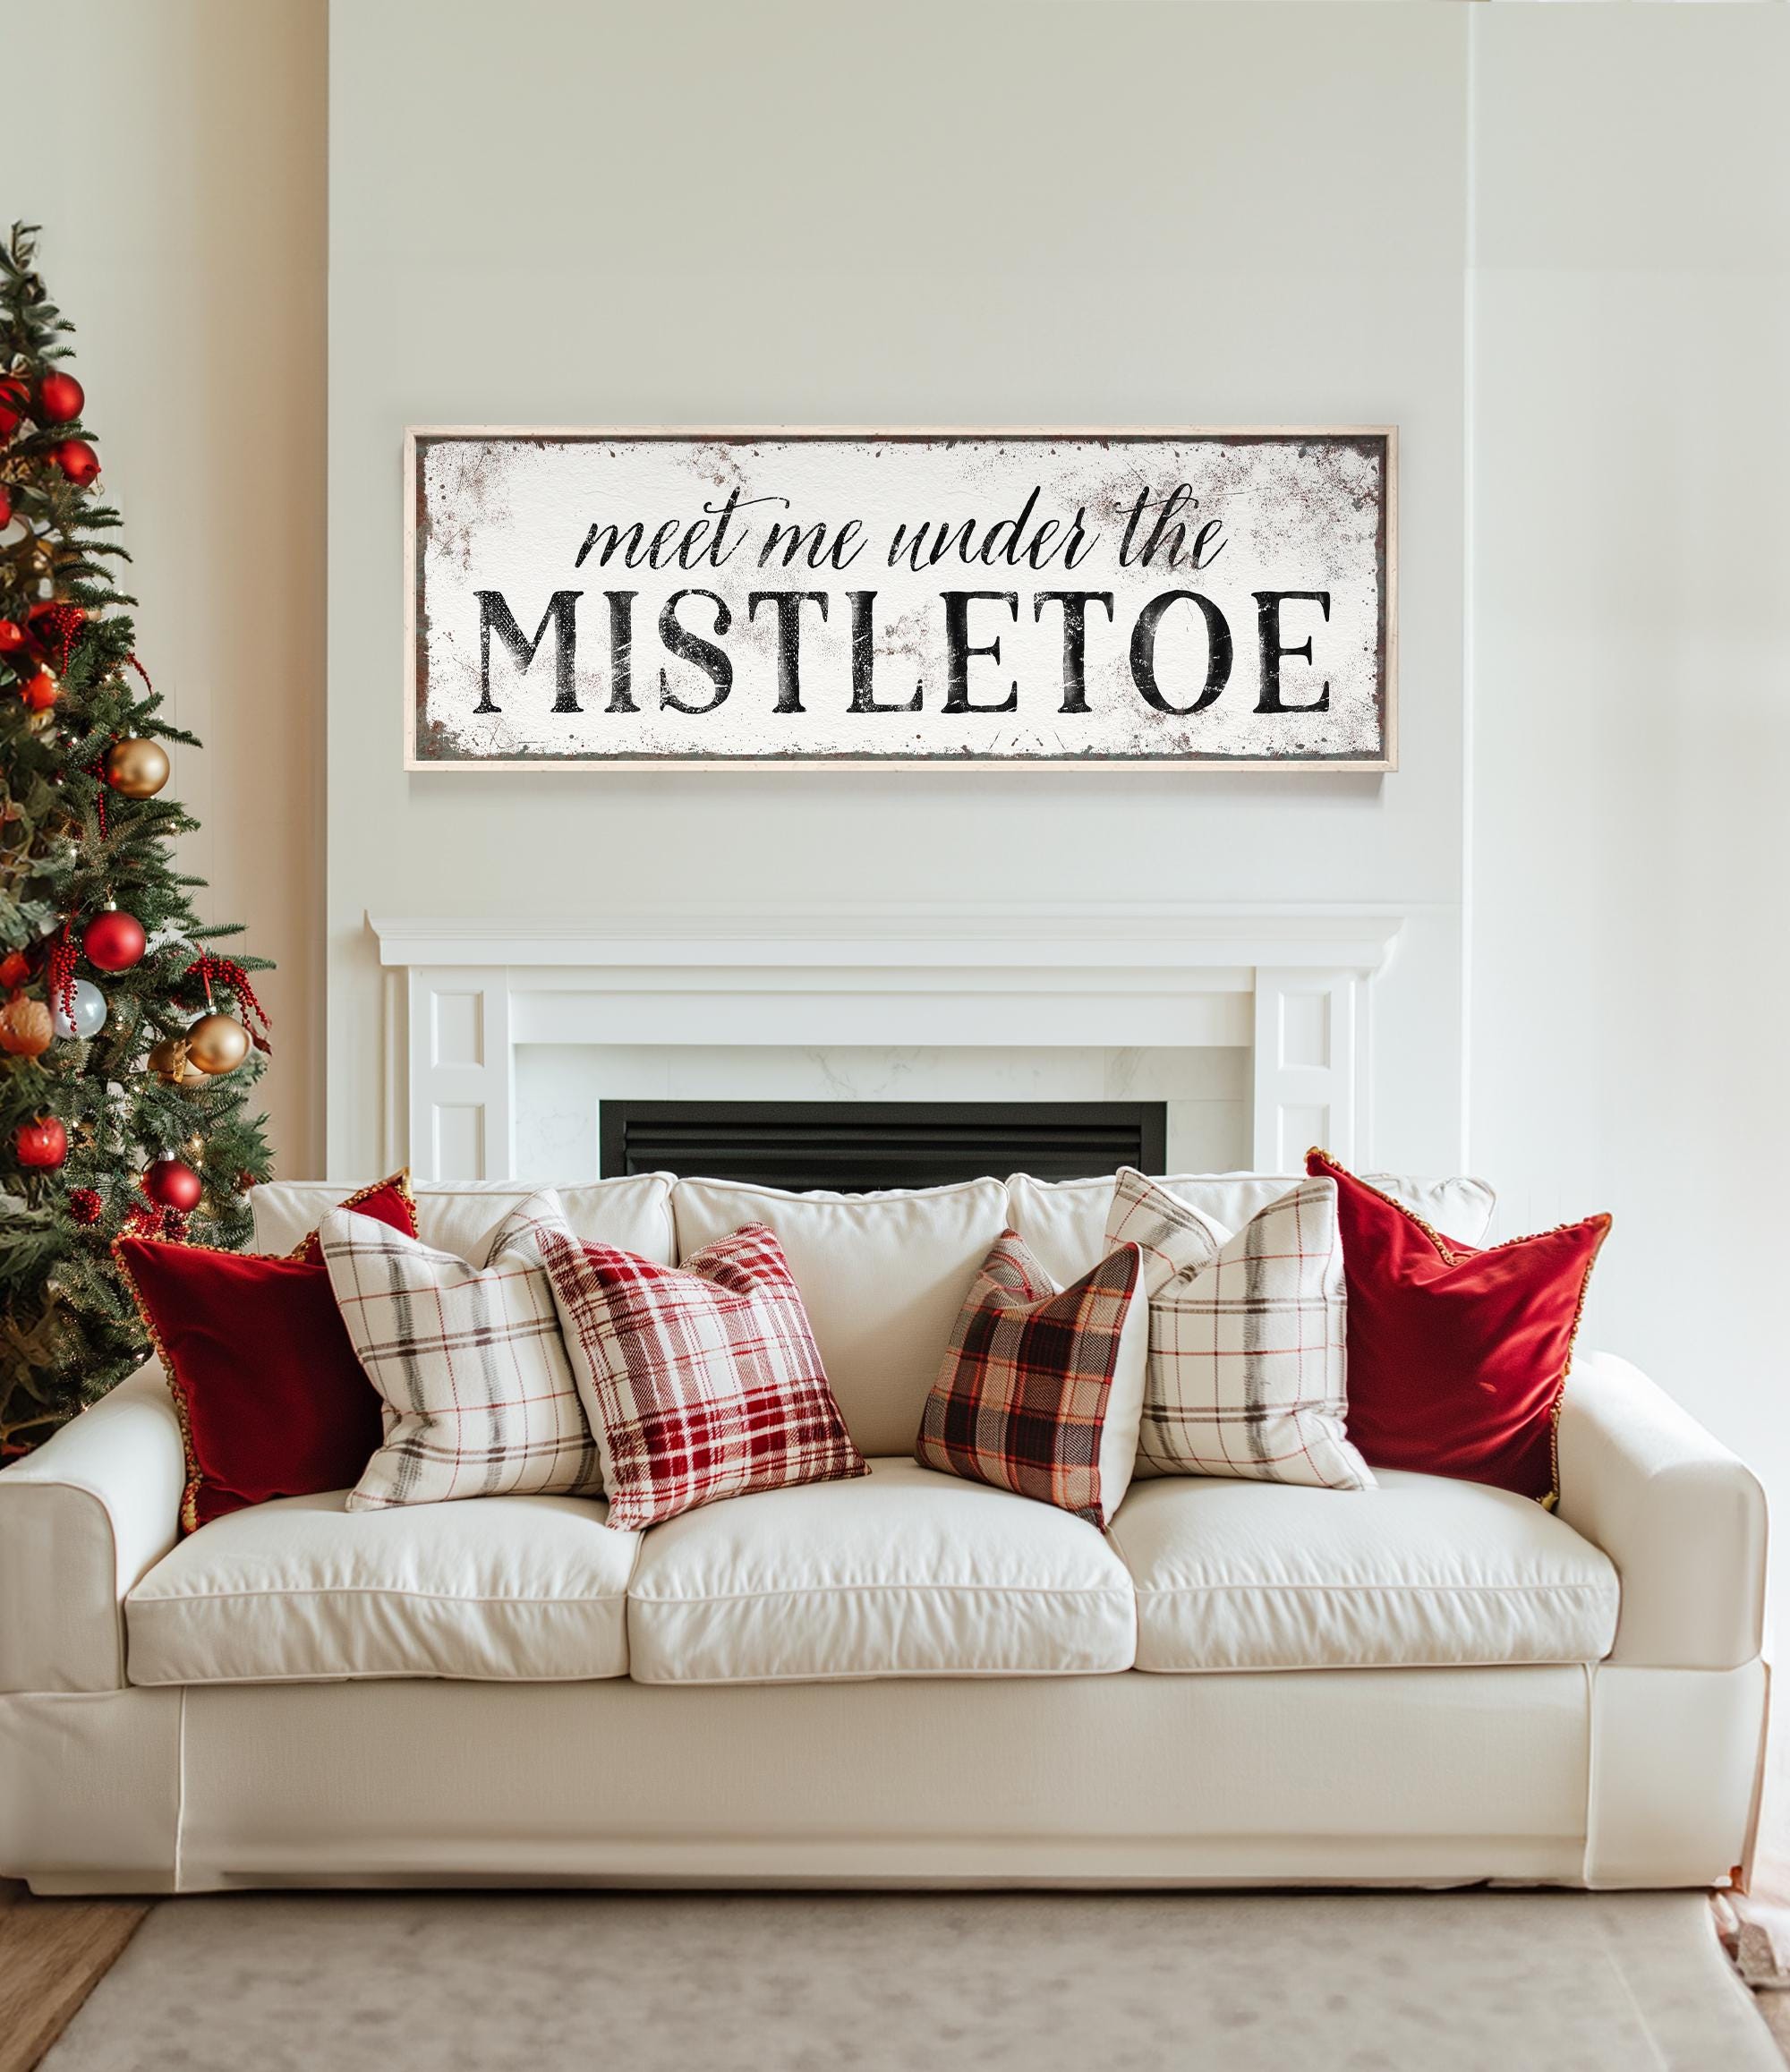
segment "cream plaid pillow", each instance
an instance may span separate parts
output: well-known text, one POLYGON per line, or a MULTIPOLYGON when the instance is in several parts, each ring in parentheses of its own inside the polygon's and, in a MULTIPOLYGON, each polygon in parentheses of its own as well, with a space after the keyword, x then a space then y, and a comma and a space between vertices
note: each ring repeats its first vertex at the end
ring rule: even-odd
POLYGON ((346 1501, 350 1511, 504 1494, 600 1495, 602 1486, 597 1450, 583 1411, 560 1335, 552 1292, 533 1240, 540 1226, 561 1219, 557 1197, 541 1192, 519 1204, 495 1232, 482 1268, 343 1207, 327 1214, 318 1227, 323 1258, 354 1351, 384 1403, 385 1439, 346 1501))
POLYGON ((1105 1231, 1108 1248, 1132 1241, 1140 1247, 1150 1310, 1150 1355, 1136 1469, 1137 1475, 1204 1475, 1351 1489, 1374 1487, 1374 1477, 1346 1434, 1346 1295, 1334 1180, 1310 1180, 1294 1188, 1231 1235, 1194 1207, 1132 1168, 1119 1172, 1105 1231))

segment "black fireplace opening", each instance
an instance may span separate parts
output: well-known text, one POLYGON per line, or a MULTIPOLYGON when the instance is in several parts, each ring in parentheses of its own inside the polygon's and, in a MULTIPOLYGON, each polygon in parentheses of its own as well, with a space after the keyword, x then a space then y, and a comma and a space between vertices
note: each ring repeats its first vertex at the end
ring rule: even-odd
POLYGON ((840 1102, 618 1100, 599 1106, 600 1168, 602 1177, 660 1171, 801 1190, 860 1191, 936 1185, 1023 1172, 1045 1181, 1108 1175, 1121 1164, 1160 1172, 1165 1165, 1166 1104, 1156 1102, 840 1102))

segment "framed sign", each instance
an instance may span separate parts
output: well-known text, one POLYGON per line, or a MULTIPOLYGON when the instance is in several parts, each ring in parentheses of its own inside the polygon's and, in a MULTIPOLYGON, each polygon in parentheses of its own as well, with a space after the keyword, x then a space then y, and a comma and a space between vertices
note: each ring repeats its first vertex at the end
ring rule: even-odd
POLYGON ((1254 431, 413 430, 405 439, 408 578, 406 767, 415 770, 734 764, 1112 764, 1389 772, 1396 766, 1396 432, 1391 428, 1254 431))

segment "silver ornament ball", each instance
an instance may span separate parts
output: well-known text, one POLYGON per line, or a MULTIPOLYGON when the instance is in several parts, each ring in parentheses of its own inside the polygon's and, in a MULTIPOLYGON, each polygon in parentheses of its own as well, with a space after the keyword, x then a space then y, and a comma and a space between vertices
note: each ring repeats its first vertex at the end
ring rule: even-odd
POLYGON ((65 1040, 90 1040, 98 1033, 107 1021, 108 1010, 106 996, 98 986, 88 981, 76 979, 72 991, 72 1012, 66 1012, 62 999, 52 1000, 53 1027, 56 1036, 65 1040))

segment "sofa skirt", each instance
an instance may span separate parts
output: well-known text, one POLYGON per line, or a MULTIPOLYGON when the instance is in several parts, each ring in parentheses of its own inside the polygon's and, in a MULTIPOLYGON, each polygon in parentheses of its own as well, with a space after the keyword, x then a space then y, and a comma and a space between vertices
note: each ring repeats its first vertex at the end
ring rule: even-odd
POLYGON ((613 1682, 519 1684, 408 1680, 183 1687, 0 1697, 0 1869, 45 1893, 200 1891, 260 1887, 522 1885, 882 1886, 1444 1886, 1487 1880, 1610 1888, 1727 1883, 1748 1849, 1767 1688, 1761 1662, 1726 1671, 1560 1667, 861 1682, 677 1690, 613 1682))

